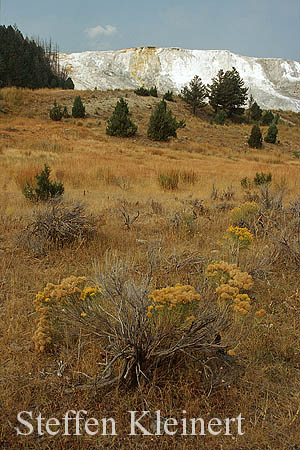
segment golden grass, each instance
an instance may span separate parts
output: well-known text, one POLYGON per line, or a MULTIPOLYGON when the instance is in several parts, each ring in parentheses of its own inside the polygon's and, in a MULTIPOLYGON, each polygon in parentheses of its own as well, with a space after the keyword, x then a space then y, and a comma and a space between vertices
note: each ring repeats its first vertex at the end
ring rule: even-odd
MULTIPOLYGON (((3 89, 2 94, 11 112, 0 117, 0 319, 2 364, 0 371, 1 395, 1 413, 0 447, 16 449, 79 448, 144 448, 271 449, 297 448, 300 444, 299 422, 300 388, 299 268, 285 262, 272 266, 269 274, 255 278, 254 295, 258 304, 268 312, 261 325, 246 328, 238 353, 239 375, 228 386, 206 395, 196 373, 187 369, 175 370, 168 381, 159 380, 135 392, 125 392, 121 390, 81 391, 66 394, 66 385, 85 380, 84 374, 94 377, 99 369, 100 348, 95 347, 87 335, 74 347, 69 343, 52 354, 38 355, 33 351, 34 313, 32 302, 34 295, 50 281, 56 283, 71 274, 93 276, 92 262, 96 259, 102 265, 106 250, 115 251, 124 258, 133 257, 143 271, 147 246, 157 242, 166 257, 175 251, 198 250, 208 262, 230 256, 217 245, 229 224, 230 212, 216 207, 225 201, 211 199, 212 184, 218 189, 219 195, 231 185, 235 194, 230 203, 235 206, 244 201, 244 192, 239 184, 243 177, 253 178, 257 172, 272 172, 274 185, 284 185, 286 189, 285 205, 298 196, 300 184, 300 161, 292 153, 300 148, 300 122, 294 113, 281 113, 296 126, 284 124, 279 125, 279 145, 266 144, 263 150, 252 150, 246 145, 251 126, 245 125, 218 126, 209 124, 210 111, 201 113, 206 120, 191 116, 188 108, 180 99, 169 105, 178 119, 185 118, 188 126, 178 132, 178 138, 164 144, 146 140, 146 131, 151 108, 159 100, 136 97, 132 92, 74 92, 42 90, 38 91, 3 89), (68 200, 84 200, 91 211, 105 218, 97 239, 52 251, 45 256, 37 257, 16 247, 16 234, 28 224, 34 207, 22 196, 21 187, 26 179, 31 179, 46 163, 52 168, 52 178, 63 182, 68 200), (163 417, 180 417, 182 409, 188 410, 188 417, 236 417, 240 412, 245 418, 244 436, 156 437, 128 437, 128 410, 161 409, 163 417), (38 440, 36 436, 15 437, 16 414, 22 410, 42 411, 44 417, 60 417, 69 409, 87 409, 89 417, 114 417, 118 425, 120 436, 78 440, 57 435, 51 442, 47 436, 38 440), (132 139, 110 138, 105 133, 106 121, 120 95, 127 98, 133 120, 139 124, 138 135, 132 139), (68 119, 58 123, 50 121, 48 113, 54 99, 70 108, 75 94, 80 94, 86 104, 89 117, 80 121, 68 119), (198 218, 192 233, 183 227, 177 230, 172 221, 176 213, 192 214, 191 201, 197 198, 204 202, 206 213, 198 218), (179 175, 178 189, 171 191, 161 189, 157 175, 175 170, 179 175), (126 227, 120 209, 124 203, 131 217, 139 211, 140 215, 129 231, 126 227), (57 375, 59 360, 67 363, 61 377, 57 375)), ((259 264, 272 246, 272 231, 259 239, 241 260, 246 270, 261 274, 259 264)), ((187 270, 165 272, 155 273, 155 281, 159 287, 177 282, 190 283, 191 274, 187 270)))

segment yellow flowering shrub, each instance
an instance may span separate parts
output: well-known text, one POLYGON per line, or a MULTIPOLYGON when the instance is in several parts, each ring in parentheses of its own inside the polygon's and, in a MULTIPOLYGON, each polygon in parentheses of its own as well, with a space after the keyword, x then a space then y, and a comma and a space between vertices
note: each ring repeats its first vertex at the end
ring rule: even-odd
POLYGON ((232 209, 230 218, 233 225, 233 226, 240 225, 242 224, 240 223, 248 224, 252 221, 259 210, 259 205, 255 202, 246 202, 237 207, 236 207, 232 209))
MULTIPOLYGON (((86 277, 76 277, 72 275, 62 280, 60 284, 47 283, 47 284, 43 291, 37 293, 33 302, 35 310, 38 315, 36 322, 36 329, 33 336, 34 345, 36 350, 40 352, 44 351, 47 345, 51 343, 54 330, 54 325, 55 319, 53 316, 52 312, 54 308, 60 308, 67 299, 71 299, 75 302, 83 302, 93 297, 97 293, 101 292, 101 286, 93 287, 89 286, 83 287, 83 284, 87 281, 86 277)), ((84 318, 87 314, 83 311, 80 316, 84 318)))
POLYGON ((240 227, 231 225, 226 231, 227 235, 225 237, 229 238, 241 249, 248 249, 249 247, 252 243, 254 239, 253 235, 248 228, 244 227, 240 227))
POLYGON ((247 293, 242 292, 253 288, 253 281, 251 276, 246 272, 242 272, 236 264, 231 264, 224 262, 217 263, 211 264, 207 267, 207 276, 216 280, 217 284, 216 292, 218 295, 218 301, 230 301, 231 303, 230 307, 236 312, 246 316, 251 309, 251 300, 247 293))
POLYGON ((202 299, 201 295, 197 293, 194 287, 187 285, 176 284, 175 286, 170 286, 152 291, 148 298, 150 303, 148 307, 147 316, 151 319, 155 313, 162 311, 165 313, 172 311, 172 314, 174 321, 185 322, 187 324, 192 322, 195 318, 191 313, 193 311, 193 307, 202 299))

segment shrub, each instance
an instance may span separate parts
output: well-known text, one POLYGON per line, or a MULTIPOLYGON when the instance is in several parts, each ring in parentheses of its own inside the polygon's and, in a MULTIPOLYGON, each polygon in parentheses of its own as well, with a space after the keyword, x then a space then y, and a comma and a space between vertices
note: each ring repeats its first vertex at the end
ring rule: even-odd
POLYGON ((262 173, 256 173, 256 174, 253 181, 254 181, 255 185, 258 186, 271 183, 272 179, 272 174, 270 173, 266 174, 268 173, 260 172, 262 173))
POLYGON ((274 120, 274 116, 272 112, 271 111, 267 111, 262 115, 261 125, 265 126, 269 126, 273 121, 274 120))
MULTIPOLYGON (((68 329, 87 332, 103 350, 107 356, 101 376, 90 385, 104 386, 122 383, 135 388, 142 382, 151 382, 156 370, 161 370, 164 374, 168 373, 168 367, 172 372, 175 364, 182 369, 187 360, 195 361, 195 354, 200 362, 198 368, 204 376, 208 356, 212 356, 215 361, 224 364, 224 357, 231 335, 223 343, 223 336, 233 324, 229 309, 211 303, 206 303, 193 286, 185 285, 168 286, 162 289, 152 290, 150 286, 150 279, 146 276, 138 280, 133 279, 130 274, 131 264, 118 260, 106 272, 98 274, 95 285, 83 286, 86 282, 84 277, 69 277, 57 285, 49 284, 37 294, 33 303, 37 314, 37 328, 33 338, 37 352, 43 352, 58 342, 59 337, 68 329)), ((212 369, 207 377, 208 379, 214 374, 212 369)))
POLYGON ((85 240, 91 238, 97 230, 97 220, 95 216, 87 213, 84 205, 80 202, 76 202, 72 204, 68 204, 58 201, 49 203, 45 208, 35 211, 33 220, 20 235, 20 242, 24 248, 26 248, 37 254, 43 253, 48 248, 52 246, 60 247, 78 240, 85 240))
POLYGON ((149 121, 147 135, 150 139, 157 141, 168 141, 170 136, 177 137, 176 129, 185 127, 185 122, 182 120, 177 123, 176 117, 173 116, 171 111, 167 109, 166 101, 162 100, 162 101, 158 103, 156 107, 152 113, 149 121))
POLYGON ((247 177, 245 177, 241 179, 241 184, 242 188, 250 190, 252 188, 252 184, 251 180, 247 177))
POLYGON ((233 225, 234 226, 245 227, 249 228, 253 225, 253 220, 257 214, 259 210, 257 203, 253 202, 245 202, 240 206, 233 209, 232 208, 231 215, 231 221, 233 225))
POLYGON ((106 133, 111 136, 130 137, 135 135, 137 130, 137 125, 132 122, 129 117, 129 112, 127 102, 122 98, 120 98, 116 105, 115 109, 112 115, 108 120, 108 124, 106 129, 106 133))
POLYGON ((158 94, 156 86, 154 86, 150 88, 149 91, 150 96, 157 97, 158 97, 158 94))
POLYGON ((85 116, 85 108, 83 104, 80 96, 76 96, 73 103, 72 110, 72 117, 77 118, 84 118, 85 116))
POLYGON ((64 191, 63 183, 59 182, 50 182, 50 175, 51 171, 49 167, 45 164, 43 169, 40 173, 35 175, 36 181, 36 186, 33 185, 27 180, 25 185, 22 189, 24 196, 28 199, 34 202, 41 201, 47 201, 51 198, 58 197, 62 195, 64 191))
POLYGON ((264 141, 273 144, 277 143, 276 142, 278 131, 278 129, 275 123, 271 123, 271 124, 268 129, 267 135, 265 136, 264 141))
POLYGON ((233 243, 237 245, 239 249, 248 249, 249 247, 252 243, 254 239, 254 237, 248 228, 244 227, 236 226, 230 225, 226 231, 227 234, 226 237, 231 239, 233 243))
POLYGON ((166 173, 161 173, 158 175, 158 179, 159 185, 163 188, 167 190, 174 190, 178 188, 179 178, 179 173, 176 171, 170 171, 166 173))
POLYGON ((163 98, 163 100, 168 101, 175 102, 175 99, 173 95, 173 92, 168 90, 164 95, 163 98))
POLYGON ((62 119, 63 115, 62 106, 57 104, 56 100, 54 100, 54 102, 53 107, 49 110, 50 119, 54 121, 59 121, 62 119))
POLYGON ((256 124, 254 124, 252 128, 250 137, 248 140, 248 145, 252 148, 262 148, 262 134, 260 129, 258 125, 256 124))
POLYGON ((212 123, 214 123, 218 125, 224 125, 226 121, 227 118, 227 114, 224 110, 220 111, 216 114, 215 115, 212 120, 212 123))
POLYGON ((143 86, 141 87, 140 87, 134 90, 134 92, 136 95, 143 96, 150 96, 150 93, 148 89, 147 89, 143 86))
POLYGON ((65 106, 62 113, 63 114, 63 118, 69 118, 70 116, 68 112, 67 107, 65 106))

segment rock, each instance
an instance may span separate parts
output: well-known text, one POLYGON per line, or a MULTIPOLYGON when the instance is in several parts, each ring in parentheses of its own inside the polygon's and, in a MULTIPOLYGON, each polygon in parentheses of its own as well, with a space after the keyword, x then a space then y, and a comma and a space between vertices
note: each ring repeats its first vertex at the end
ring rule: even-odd
POLYGON ((117 89, 135 89, 139 86, 151 87, 155 85, 160 93, 170 90, 178 94, 183 86, 187 85, 196 74, 201 78, 204 84, 209 84, 220 69, 227 71, 235 67, 254 98, 262 109, 276 109, 300 111, 300 62, 276 58, 259 58, 236 55, 228 51, 220 50, 192 50, 169 48, 141 47, 114 51, 93 51, 60 55, 60 62, 69 72, 75 84, 75 89, 94 89, 94 85, 101 86, 102 90, 117 89))

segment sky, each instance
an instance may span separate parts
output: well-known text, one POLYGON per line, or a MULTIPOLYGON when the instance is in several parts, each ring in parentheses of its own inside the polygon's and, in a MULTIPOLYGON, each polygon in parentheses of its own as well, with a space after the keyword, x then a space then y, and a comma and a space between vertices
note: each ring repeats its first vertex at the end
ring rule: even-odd
POLYGON ((174 47, 203 50, 218 49, 228 50, 241 55, 271 58, 283 58, 300 61, 300 0, 148 0, 144 2, 140 0, 87 0, 83 1, 75 0, 1 0, 0 21, 1 25, 17 25, 18 29, 26 36, 48 40, 58 44, 60 52, 68 53, 92 50, 114 50, 141 46, 174 47))

